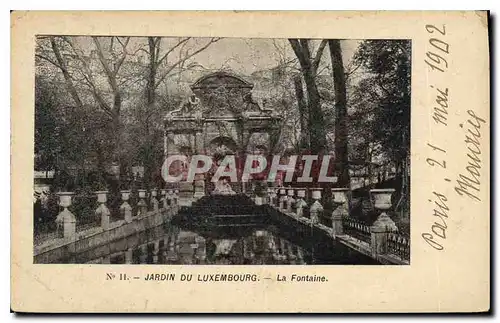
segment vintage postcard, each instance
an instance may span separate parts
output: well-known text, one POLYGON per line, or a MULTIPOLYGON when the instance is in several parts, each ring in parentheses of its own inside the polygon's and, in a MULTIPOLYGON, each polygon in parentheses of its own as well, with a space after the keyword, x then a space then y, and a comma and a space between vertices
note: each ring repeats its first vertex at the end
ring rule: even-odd
POLYGON ((11 308, 17 312, 121 312, 128 313, 229 312, 351 313, 362 312, 484 312, 490 309, 490 121, 488 12, 74 12, 13 12, 11 16, 12 46, 12 201, 11 308))

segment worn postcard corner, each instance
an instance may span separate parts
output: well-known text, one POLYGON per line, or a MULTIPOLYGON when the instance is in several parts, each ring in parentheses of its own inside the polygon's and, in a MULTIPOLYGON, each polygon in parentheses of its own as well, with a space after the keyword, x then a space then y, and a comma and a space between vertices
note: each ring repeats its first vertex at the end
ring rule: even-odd
POLYGON ((387 12, 77 12, 16 12, 11 13, 12 53, 12 123, 11 308, 19 312, 301 312, 482 312, 490 310, 490 141, 488 13, 483 11, 387 12))

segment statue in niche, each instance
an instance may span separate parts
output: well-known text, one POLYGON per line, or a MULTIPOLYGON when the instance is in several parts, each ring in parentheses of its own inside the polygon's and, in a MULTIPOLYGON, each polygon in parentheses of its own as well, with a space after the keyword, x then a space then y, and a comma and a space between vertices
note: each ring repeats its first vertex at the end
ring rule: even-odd
POLYGON ((224 177, 220 179, 215 183, 215 188, 213 192, 214 195, 236 195, 236 192, 234 191, 230 185, 227 177, 224 177))
MULTIPOLYGON (((231 179, 228 177, 221 177, 215 184, 215 188, 212 194, 217 195, 235 195, 236 193, 232 188, 229 183, 231 179)), ((225 156, 233 154, 233 151, 223 144, 222 144, 216 148, 214 154, 215 172, 218 169, 225 156)), ((230 167, 231 166, 227 165, 225 171, 228 172, 230 167)))

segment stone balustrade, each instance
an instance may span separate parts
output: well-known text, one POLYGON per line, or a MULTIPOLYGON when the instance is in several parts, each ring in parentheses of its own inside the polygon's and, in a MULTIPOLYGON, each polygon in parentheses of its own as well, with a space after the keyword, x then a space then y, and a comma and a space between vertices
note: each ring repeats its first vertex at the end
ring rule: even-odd
MULTIPOLYGON (((160 204, 157 198, 157 189, 150 190, 150 204, 146 203, 147 190, 138 189, 137 215, 133 216, 133 209, 129 202, 132 192, 129 190, 120 190, 122 203, 119 208, 119 212, 126 224, 132 222, 134 218, 144 216, 149 212, 161 212, 160 204)), ((77 231, 78 217, 69 210, 72 204, 72 198, 75 194, 72 192, 57 192, 59 199, 59 205, 63 208, 56 218, 56 238, 73 239, 77 236, 77 231)), ((94 193, 96 197, 96 201, 98 205, 95 211, 95 216, 100 218, 100 228, 105 231, 110 229, 112 223, 111 218, 111 212, 107 205, 109 191, 98 191, 94 193)), ((167 197, 166 190, 162 190, 162 209, 177 206, 177 190, 170 190, 167 197)))
POLYGON ((390 263, 409 263, 410 239, 399 233, 396 225, 387 212, 392 208, 391 196, 396 191, 392 189, 370 189, 370 197, 373 207, 379 214, 375 222, 370 226, 350 216, 350 190, 346 188, 331 188, 331 195, 332 209, 331 214, 325 214, 326 211, 322 203, 322 188, 289 188, 279 187, 269 189, 269 205, 283 213, 321 228, 326 228, 326 232, 334 237, 345 241, 349 240, 349 244, 367 244, 364 253, 376 259, 390 263), (331 227, 327 227, 319 222, 322 217, 331 218, 331 227), (396 255, 398 260, 393 260, 396 255), (311 201, 308 197, 310 192, 311 201))
POLYGON ((70 207, 72 202, 71 199, 74 193, 70 192, 60 192, 56 194, 59 196, 59 204, 63 209, 58 215, 55 220, 57 229, 57 237, 62 238, 70 238, 74 236, 76 231, 76 218, 74 214, 69 211, 68 207, 70 207))
MULTIPOLYGON (((350 211, 350 190, 346 188, 331 188, 331 209, 326 203, 329 199, 323 188, 266 187, 264 197, 254 200, 257 205, 267 204, 279 212, 307 225, 314 226, 341 242, 382 262, 393 263, 409 263, 410 239, 399 233, 396 223, 392 220, 388 212, 392 207, 391 197, 395 189, 373 189, 369 191, 373 207, 379 214, 375 222, 370 226, 351 216, 350 211), (320 221, 325 218, 331 220, 331 224, 326 225, 320 221)), ((158 201, 158 189, 148 190, 140 189, 134 194, 129 190, 120 191, 122 203, 118 209, 124 224, 128 224, 151 214, 160 213, 171 208, 179 207, 179 190, 172 188, 160 190, 160 197, 158 201)), ((70 212, 74 192, 59 192, 59 204, 63 209, 56 218, 57 236, 59 240, 74 241, 79 239, 77 230, 78 216, 70 212)), ((105 191, 96 191, 95 195, 97 207, 95 211, 95 217, 100 219, 100 227, 98 222, 94 225, 102 231, 116 229, 117 223, 112 221, 111 212, 107 205, 109 192, 105 191)), ((156 257, 159 254, 152 252, 156 257)))
POLYGON ((285 188, 280 188, 279 191, 279 209, 281 210, 285 210, 286 208, 286 203, 287 199, 286 190, 285 188))
POLYGON ((288 212, 292 212, 294 210, 295 206, 295 202, 296 202, 294 198, 294 189, 290 188, 287 191, 287 196, 288 194, 287 201, 287 207, 286 211, 288 212))

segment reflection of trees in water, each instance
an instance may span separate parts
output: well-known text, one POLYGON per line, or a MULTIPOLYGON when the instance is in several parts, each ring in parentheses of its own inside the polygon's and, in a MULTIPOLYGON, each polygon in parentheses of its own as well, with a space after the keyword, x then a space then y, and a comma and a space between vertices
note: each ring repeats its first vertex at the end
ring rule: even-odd
POLYGON ((275 265, 298 264, 378 264, 373 259, 337 245, 333 245, 331 239, 324 237, 320 239, 301 233, 293 233, 285 228, 272 225, 263 226, 203 227, 188 228, 168 224, 139 233, 117 242, 110 249, 124 248, 110 255, 102 257, 95 255, 93 250, 79 257, 78 263, 99 263, 103 262, 115 264, 121 263, 134 264, 175 264, 186 265, 190 264, 233 265, 275 265))
POLYGON ((294 245, 288 241, 274 235, 268 231, 262 230, 255 230, 251 235, 245 236, 236 240, 220 239, 208 239, 206 244, 207 258, 207 263, 218 264, 290 264, 299 261, 299 264, 303 262, 303 253, 298 246, 294 245), (221 244, 231 244, 230 249, 222 252, 221 244))
POLYGON ((230 265, 259 264, 304 264, 304 253, 301 248, 273 232, 271 228, 239 228, 232 232, 216 232, 217 228, 206 229, 206 232, 202 231, 183 230, 176 226, 164 226, 161 232, 151 233, 144 233, 143 237, 136 237, 134 241, 128 241, 127 246, 134 245, 129 251, 125 250, 108 256, 110 263, 153 264, 215 264, 219 265, 226 264, 230 265), (126 256, 126 252, 130 252, 130 257, 126 256))

